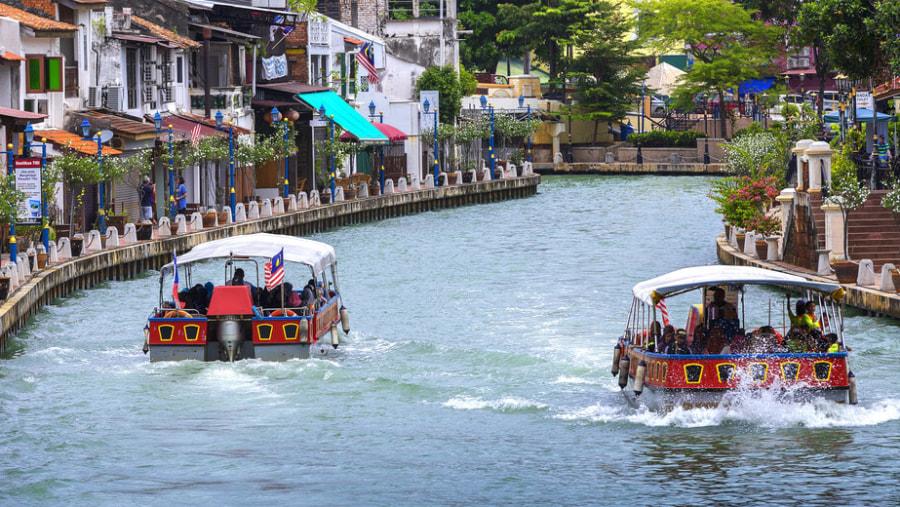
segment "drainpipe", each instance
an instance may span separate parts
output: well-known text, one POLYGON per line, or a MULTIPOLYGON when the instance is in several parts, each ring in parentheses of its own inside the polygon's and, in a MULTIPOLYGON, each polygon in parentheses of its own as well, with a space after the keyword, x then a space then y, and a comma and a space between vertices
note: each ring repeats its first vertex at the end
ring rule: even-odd
POLYGON ((209 80, 209 70, 210 60, 209 49, 211 34, 211 29, 205 27, 203 30, 204 48, 203 46, 204 66, 204 100, 205 118, 211 118, 211 98, 209 80))
POLYGON ((252 71, 252 94, 251 99, 255 96, 256 92, 257 66, 256 68, 257 62, 257 46, 255 43, 253 46, 252 71))

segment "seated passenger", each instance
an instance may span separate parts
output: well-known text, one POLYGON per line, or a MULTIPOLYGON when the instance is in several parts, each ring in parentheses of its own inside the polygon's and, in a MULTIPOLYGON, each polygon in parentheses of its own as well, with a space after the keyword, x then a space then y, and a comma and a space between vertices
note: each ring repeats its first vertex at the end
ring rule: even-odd
POLYGON ((315 281, 311 278, 303 289, 301 293, 301 304, 313 310, 315 303, 315 281))
POLYGON ((806 313, 806 302, 802 299, 797 301, 796 306, 796 313, 792 313, 790 307, 790 293, 786 294, 787 305, 787 309, 791 326, 792 327, 798 326, 801 323, 803 315, 806 313))
POLYGON ((798 328, 794 328, 787 334, 782 343, 783 348, 788 352, 793 353, 804 353, 807 351, 805 341, 798 328))
POLYGON ((710 335, 705 354, 731 354, 732 350, 726 338, 724 328, 717 326, 710 330, 710 335))
POLYGON ((829 345, 827 349, 827 353, 835 353, 839 352, 840 348, 838 341, 838 337, 836 333, 830 333, 826 335, 829 345))
POLYGON ((669 346, 675 343, 675 327, 669 324, 665 326, 663 330, 661 339, 657 341, 656 346, 656 350, 660 353, 666 353, 669 346))
POLYGON ((288 282, 284 282, 284 286, 286 297, 285 303, 287 307, 296 308, 301 306, 301 299, 299 293, 293 290, 292 284, 288 282))
POLYGON ((806 302, 806 311, 802 318, 802 322, 808 326, 810 330, 816 328, 822 331, 823 329, 823 325, 827 326, 828 323, 827 316, 823 314, 823 318, 820 322, 816 315, 816 303, 812 301, 806 302))
POLYGON ((734 306, 725 299, 725 291, 720 287, 716 287, 714 291, 713 300, 706 308, 706 317, 708 322, 723 319, 736 319, 737 315, 734 306))
POLYGON ((675 334, 675 339, 674 343, 668 346, 666 350, 666 354, 675 355, 688 355, 692 353, 686 343, 687 337, 687 332, 683 329, 678 329, 675 334))
POLYGON ((249 282, 245 281, 244 278, 245 274, 242 268, 235 269, 232 279, 225 285, 245 285, 251 287, 251 291, 254 286, 249 282))
POLYGON ((697 354, 704 354, 709 340, 709 336, 702 325, 698 325, 694 328, 693 339, 689 345, 690 349, 697 354))

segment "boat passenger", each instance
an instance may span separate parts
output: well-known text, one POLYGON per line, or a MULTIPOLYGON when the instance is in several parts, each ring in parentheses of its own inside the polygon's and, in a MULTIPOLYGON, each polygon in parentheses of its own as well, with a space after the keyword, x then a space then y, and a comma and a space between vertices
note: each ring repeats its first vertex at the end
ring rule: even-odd
POLYGON ((688 355, 692 353, 690 348, 686 345, 687 335, 685 329, 678 329, 675 334, 675 339, 674 343, 668 346, 666 350, 666 354, 677 355, 688 355))
POLYGON ((725 333, 723 327, 717 326, 710 329, 710 334, 705 353, 710 354, 731 354, 731 349, 725 337, 725 333))
POLYGON ((729 338, 726 332, 726 340, 729 340, 730 345, 731 353, 737 354, 744 353, 747 348, 747 340, 744 329, 739 329, 738 332, 729 338))
POLYGON ((693 339, 689 345, 690 348, 694 353, 701 354, 705 353, 709 340, 709 336, 705 329, 702 325, 698 325, 694 328, 693 339))
POLYGON ((800 328, 793 328, 787 335, 781 344, 788 352, 795 353, 805 353, 807 350, 806 344, 803 336, 799 329, 800 328))
POLYGON ((244 277, 245 275, 243 268, 237 268, 234 272, 232 280, 227 283, 227 285, 232 285, 234 286, 239 285, 243 285, 251 287, 251 291, 254 286, 249 282, 245 281, 244 277))
POLYGON ((656 350, 660 353, 667 353, 669 346, 675 343, 675 329, 673 325, 667 324, 663 330, 661 339, 657 342, 656 346, 656 350))
POLYGON ((732 319, 736 318, 736 313, 734 305, 725 300, 725 291, 720 287, 716 287, 714 291, 713 300, 706 308, 706 312, 707 320, 710 321, 724 319, 732 319))
POLYGON ((830 333, 826 335, 829 345, 827 349, 827 353, 835 353, 839 352, 840 347, 838 341, 838 337, 836 333, 830 333))
POLYGON ((816 328, 821 331, 823 329, 823 325, 828 326, 827 316, 824 313, 821 322, 816 316, 816 303, 812 301, 806 302, 806 311, 802 318, 802 322, 806 324, 810 330, 816 328))
POLYGON ((792 313, 790 307, 790 293, 786 294, 787 304, 787 308, 791 325, 793 327, 797 326, 801 323, 803 315, 806 313, 806 301, 802 300, 798 300, 796 304, 796 313, 792 313))
POLYGON ((315 302, 315 283, 314 279, 309 279, 306 285, 303 289, 301 295, 301 304, 312 309, 313 309, 315 302))
POLYGON ((284 289, 286 293, 286 299, 285 304, 289 307, 296 308, 301 306, 301 299, 299 293, 293 290, 293 285, 289 282, 284 282, 284 289))

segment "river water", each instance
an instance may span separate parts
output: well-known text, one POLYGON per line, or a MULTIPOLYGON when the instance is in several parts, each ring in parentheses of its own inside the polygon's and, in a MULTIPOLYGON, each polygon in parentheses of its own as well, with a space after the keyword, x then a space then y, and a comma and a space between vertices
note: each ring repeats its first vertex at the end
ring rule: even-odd
POLYGON ((783 405, 762 397, 728 408, 654 413, 627 407, 610 372, 612 347, 624 324, 633 283, 685 266, 715 263, 714 238, 721 228, 702 177, 545 177, 538 195, 527 199, 426 213, 334 230, 313 237, 336 246, 345 301, 354 327, 339 349, 318 350, 312 360, 281 363, 150 363, 141 351, 143 324, 159 295, 155 272, 126 282, 107 282, 44 308, 9 345, 10 353, 0 363, 0 505, 292 505, 441 505, 900 504, 900 408, 898 322, 853 314, 846 320, 861 399, 859 407, 824 404, 783 405))

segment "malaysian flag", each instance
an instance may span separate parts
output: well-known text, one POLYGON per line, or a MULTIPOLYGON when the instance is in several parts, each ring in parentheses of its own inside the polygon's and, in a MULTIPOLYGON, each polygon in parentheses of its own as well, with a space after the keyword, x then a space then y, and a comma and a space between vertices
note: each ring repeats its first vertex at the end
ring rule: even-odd
POLYGON ((378 73, 375 67, 374 58, 374 48, 372 43, 365 43, 360 49, 356 56, 356 60, 368 71, 368 82, 371 84, 375 84, 379 83, 378 73))
POLYGON ((194 148, 196 148, 200 141, 201 123, 196 123, 191 132, 191 143, 194 148))
POLYGON ((664 298, 657 303, 656 307, 660 310, 662 318, 662 322, 664 326, 669 325, 670 323, 669 316, 664 298))
POLYGON ((173 292, 173 299, 177 309, 184 308, 184 303, 180 302, 178 294, 179 292, 179 281, 177 267, 177 258, 175 250, 173 250, 173 267, 174 271, 173 292))
POLYGON ((272 260, 264 265, 264 272, 266 289, 272 290, 283 282, 285 274, 284 270, 283 249, 271 259, 272 260))

